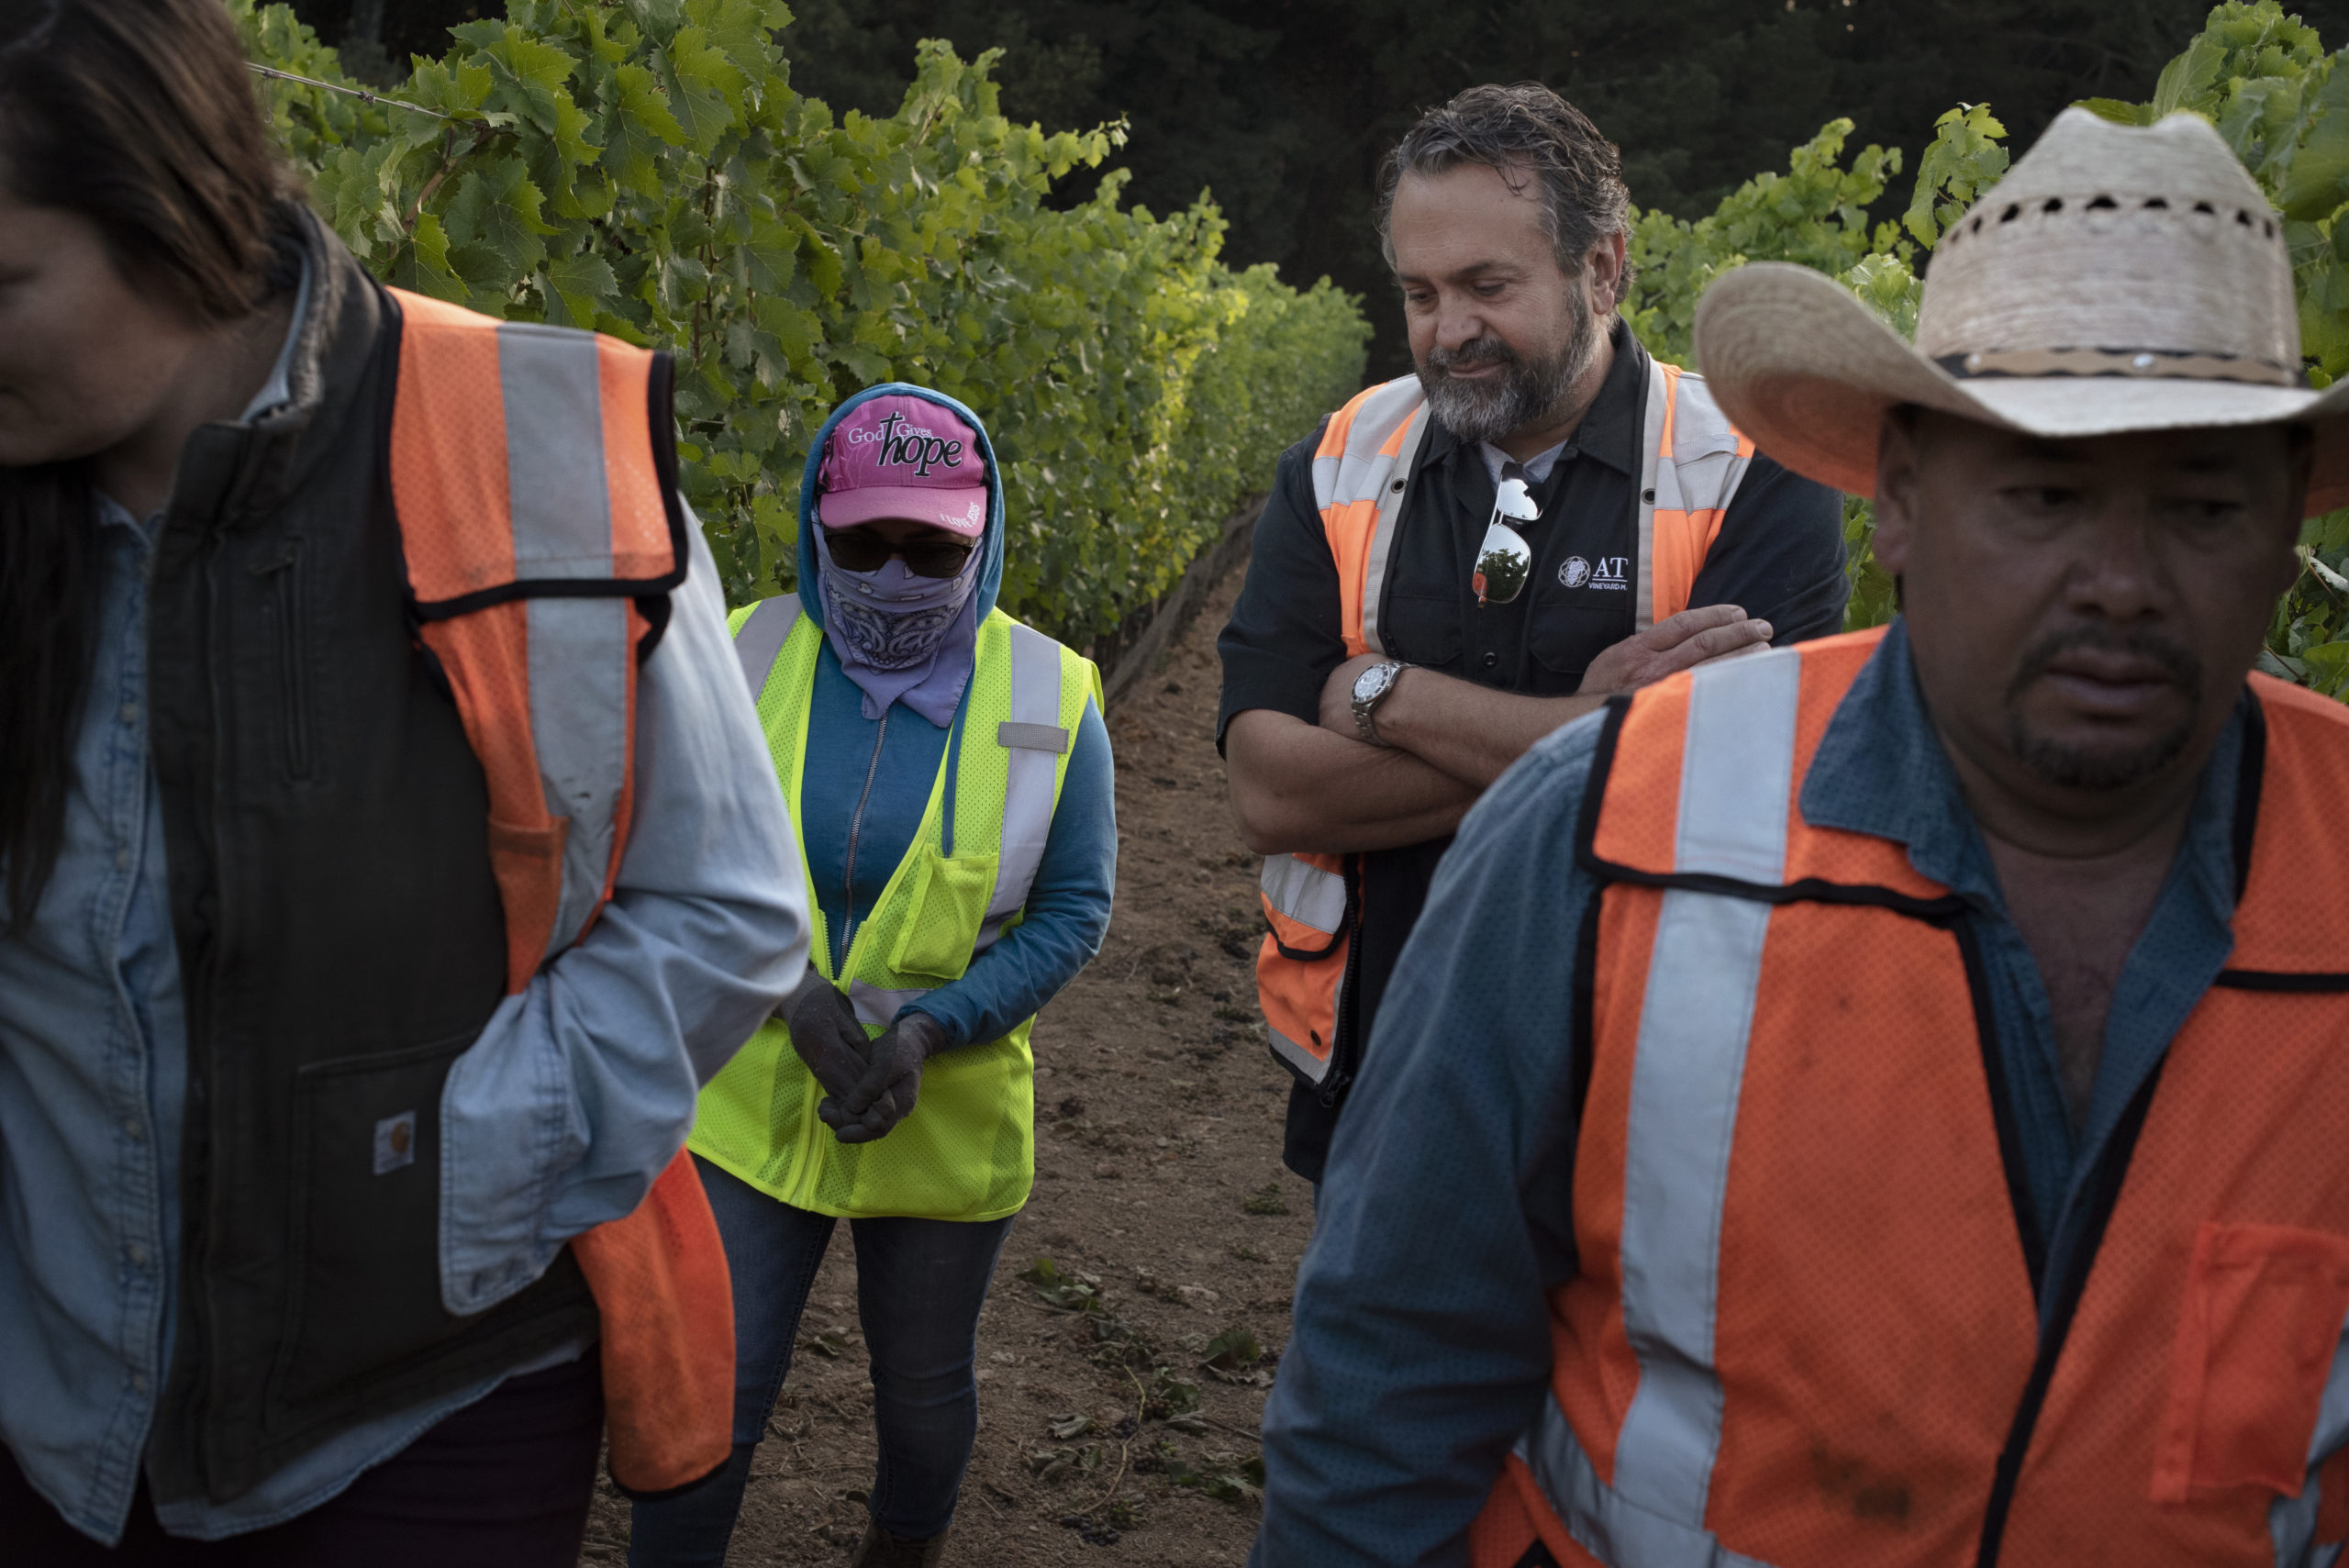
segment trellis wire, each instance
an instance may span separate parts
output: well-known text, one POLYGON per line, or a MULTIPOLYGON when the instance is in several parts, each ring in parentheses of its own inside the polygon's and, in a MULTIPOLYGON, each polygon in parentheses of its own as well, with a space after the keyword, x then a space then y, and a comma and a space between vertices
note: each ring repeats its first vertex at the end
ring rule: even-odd
POLYGON ((453 117, 427 107, 384 96, 363 90, 318 80, 249 61, 249 69, 262 75, 354 96, 371 104, 381 104, 453 121, 453 117))

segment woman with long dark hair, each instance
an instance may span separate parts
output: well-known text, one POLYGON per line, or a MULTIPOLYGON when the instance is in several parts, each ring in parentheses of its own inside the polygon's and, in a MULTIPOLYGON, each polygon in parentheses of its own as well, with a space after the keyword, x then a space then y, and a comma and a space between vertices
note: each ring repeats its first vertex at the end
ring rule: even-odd
POLYGON ((676 493, 665 359, 584 334, 508 325, 379 287, 300 203, 273 152, 233 27, 217 0, 30 0, 0 12, 0 1555, 21 1562, 572 1563, 607 1420, 615 1476, 651 1490, 688 1481, 725 1459, 731 1363, 696 1370, 694 1345, 729 1338, 715 1228, 682 1145, 698 1090, 804 972, 807 921, 793 834, 732 655, 707 551, 676 493), (648 1256, 696 1290, 613 1292, 648 1256), (644 1399, 649 1367, 689 1373, 644 1399))

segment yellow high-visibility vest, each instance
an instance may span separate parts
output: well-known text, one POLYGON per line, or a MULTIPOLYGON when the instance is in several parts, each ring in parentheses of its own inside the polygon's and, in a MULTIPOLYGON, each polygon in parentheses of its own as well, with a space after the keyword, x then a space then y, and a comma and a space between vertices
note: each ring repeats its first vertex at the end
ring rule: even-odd
MULTIPOLYGON (((974 957, 1018 924, 1042 853, 1085 701, 1102 702, 1099 674, 1091 662, 996 610, 979 625, 971 684, 913 841, 833 973, 825 915, 810 902, 812 962, 846 992, 870 1036, 878 1037, 906 1005, 963 975, 974 957)), ((843 1146, 816 1113, 824 1092, 794 1050, 783 1021, 772 1018, 703 1092, 689 1148, 742 1180, 796 1207, 845 1218, 902 1216, 976 1221, 1014 1214, 1024 1205, 1034 1179, 1031 1018, 998 1039, 942 1052, 924 1064, 917 1107, 879 1140, 843 1146)), ((729 621, 795 824, 801 820, 801 789, 821 629, 786 595, 733 613, 729 621)))

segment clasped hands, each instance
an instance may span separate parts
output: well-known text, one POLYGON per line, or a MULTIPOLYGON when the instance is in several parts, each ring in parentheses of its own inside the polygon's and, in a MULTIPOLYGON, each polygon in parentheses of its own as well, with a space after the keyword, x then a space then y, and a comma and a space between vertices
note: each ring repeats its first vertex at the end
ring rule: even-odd
POLYGON ((818 1106, 818 1115, 843 1144, 865 1143, 885 1136, 916 1106, 923 1062, 949 1043, 944 1027, 926 1012, 907 1011, 878 1038, 868 1039, 849 997, 811 965, 799 986, 777 1011, 787 1026, 794 1048, 827 1094, 818 1106))

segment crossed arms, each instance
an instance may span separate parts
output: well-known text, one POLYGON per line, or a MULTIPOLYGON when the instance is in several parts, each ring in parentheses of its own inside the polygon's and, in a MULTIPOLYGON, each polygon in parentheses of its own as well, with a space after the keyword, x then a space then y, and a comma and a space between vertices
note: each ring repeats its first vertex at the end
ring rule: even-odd
POLYGON ((1773 628, 1725 604, 1687 610, 1601 651, 1572 696, 1537 697, 1497 691, 1418 667, 1405 671, 1379 707, 1375 721, 1384 749, 1361 739, 1350 705, 1354 680, 1382 656, 1361 655, 1340 663, 1324 683, 1318 725, 1273 709, 1252 708, 1233 715, 1226 733, 1230 794, 1244 840, 1255 852, 1355 852, 1397 847, 1448 836, 1486 787, 1542 736, 1600 706, 1609 695, 1632 690, 1703 662, 1768 645, 1773 628))

